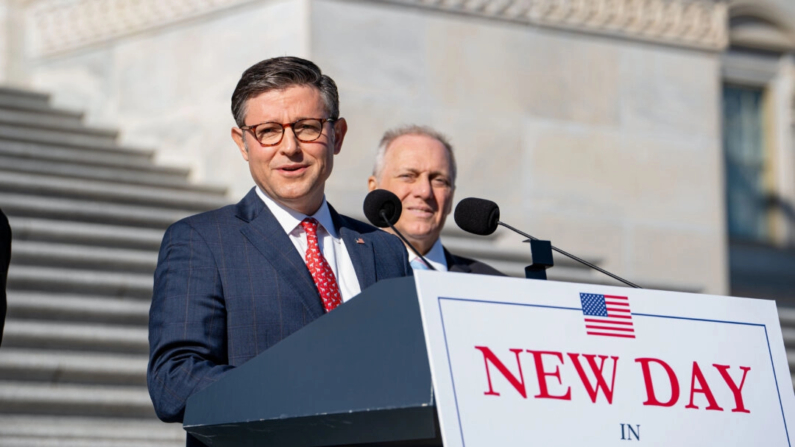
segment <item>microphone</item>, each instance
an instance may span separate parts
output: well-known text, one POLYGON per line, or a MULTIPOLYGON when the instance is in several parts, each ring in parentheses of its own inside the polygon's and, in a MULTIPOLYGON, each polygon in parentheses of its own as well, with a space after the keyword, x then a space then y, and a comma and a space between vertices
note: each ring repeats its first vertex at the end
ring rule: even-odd
MULTIPOLYGON (((494 202, 488 200, 476 198, 465 198, 457 206, 454 213, 454 219, 456 223, 462 230, 479 235, 490 235, 501 225, 531 240, 538 240, 538 239, 507 224, 499 220, 500 215, 499 210, 499 206, 494 202)), ((636 288, 642 288, 631 282, 609 272, 589 262, 555 247, 551 245, 551 249, 580 263, 598 271, 631 287, 636 288)))
POLYGON ((468 232, 483 236, 492 234, 498 227, 500 215, 499 206, 494 202, 488 200, 475 198, 465 198, 459 202, 454 212, 454 220, 460 228, 468 232))
POLYGON ((427 261, 423 256, 393 225, 398 222, 402 212, 402 204, 399 198, 393 193, 387 190, 381 189, 377 189, 369 192, 364 201, 363 210, 366 217, 374 226, 381 228, 390 227, 400 238, 431 270, 436 271, 436 268, 427 261))
POLYGON ((365 198, 363 206, 363 210, 368 220, 376 227, 383 228, 397 223, 402 213, 402 203, 396 195, 387 190, 377 189, 370 192, 365 198))

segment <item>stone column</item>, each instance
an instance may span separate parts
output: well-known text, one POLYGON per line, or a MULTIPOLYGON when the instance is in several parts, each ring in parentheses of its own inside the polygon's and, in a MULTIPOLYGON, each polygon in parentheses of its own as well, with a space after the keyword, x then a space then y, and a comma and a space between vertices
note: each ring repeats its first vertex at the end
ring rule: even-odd
POLYGON ((24 68, 24 10, 31 0, 0 0, 0 84, 13 86, 24 87, 28 86, 28 80, 24 68))

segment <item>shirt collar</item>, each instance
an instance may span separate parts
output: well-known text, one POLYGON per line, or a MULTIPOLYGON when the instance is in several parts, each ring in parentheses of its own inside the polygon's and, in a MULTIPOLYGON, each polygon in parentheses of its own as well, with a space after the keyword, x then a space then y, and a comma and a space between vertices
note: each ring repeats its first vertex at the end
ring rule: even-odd
MULTIPOLYGON (((428 253, 424 255, 425 259, 439 271, 447 271, 448 269, 447 263, 443 247, 440 238, 438 238, 428 253)), ((411 249, 408 250, 409 256, 409 262, 419 258, 411 249)))
POLYGON ((323 201, 320 207, 312 216, 308 216, 285 206, 277 202, 261 190, 260 186, 256 186, 255 189, 257 194, 274 216, 280 225, 288 235, 307 217, 314 217, 324 229, 334 238, 339 238, 331 216, 328 205, 324 196, 323 201))

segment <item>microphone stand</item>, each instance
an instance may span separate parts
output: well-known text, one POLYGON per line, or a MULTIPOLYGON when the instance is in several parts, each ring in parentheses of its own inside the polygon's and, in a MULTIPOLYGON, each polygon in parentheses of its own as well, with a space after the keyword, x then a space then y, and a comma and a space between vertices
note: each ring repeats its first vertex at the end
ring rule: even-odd
POLYGON ((411 243, 397 230, 386 216, 386 212, 382 209, 379 214, 383 221, 387 223, 389 226, 400 239, 421 259, 430 270, 437 271, 437 269, 427 261, 411 243))

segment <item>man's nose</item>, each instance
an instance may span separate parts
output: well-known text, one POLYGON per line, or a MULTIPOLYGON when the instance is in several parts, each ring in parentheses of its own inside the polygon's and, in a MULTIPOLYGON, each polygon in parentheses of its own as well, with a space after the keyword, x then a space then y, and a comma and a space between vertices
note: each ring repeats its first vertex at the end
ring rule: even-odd
POLYGON ((421 178, 414 183, 413 191, 415 195, 424 199, 431 198, 433 196, 432 191, 432 186, 430 180, 431 179, 421 178))
POLYGON ((283 140, 280 146, 281 146, 280 151, 287 156, 291 156, 297 154, 300 150, 300 143, 295 134, 292 128, 288 126, 284 131, 283 140))

